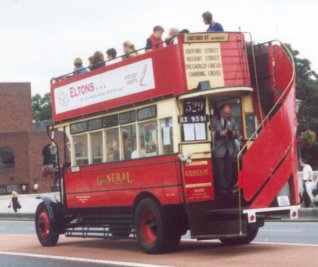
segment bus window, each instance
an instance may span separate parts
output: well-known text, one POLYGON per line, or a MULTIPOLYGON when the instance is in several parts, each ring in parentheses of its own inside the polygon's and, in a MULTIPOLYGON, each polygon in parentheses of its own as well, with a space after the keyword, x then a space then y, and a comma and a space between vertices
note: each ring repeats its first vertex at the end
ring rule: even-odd
POLYGON ((246 131, 246 138, 251 138, 254 133, 256 130, 256 117, 254 113, 245 113, 245 117, 246 131))
POLYGON ((165 155, 174 153, 173 152, 173 133, 172 122, 172 118, 166 118, 160 120, 161 139, 161 143, 163 154, 165 155))
POLYGON ((88 149, 87 134, 81 134, 83 135, 79 135, 73 136, 73 141, 75 149, 75 164, 78 166, 88 165, 88 149))
POLYGON ((103 158, 103 141, 102 132, 100 131, 98 132, 94 132, 90 134, 91 136, 91 148, 92 162, 93 164, 100 163, 102 162, 103 158))
POLYGON ((141 123, 139 125, 139 134, 140 146, 139 151, 134 151, 132 155, 132 158, 136 158, 149 157, 158 155, 158 148, 157 127, 157 122, 155 121, 147 121, 149 122, 141 123))
POLYGON ((130 125, 126 126, 122 126, 121 130, 122 132, 122 138, 121 140, 122 144, 123 158, 124 160, 128 160, 131 159, 132 152, 136 150, 136 125, 130 125))
POLYGON ((106 130, 106 134, 107 150, 107 160, 108 162, 112 162, 119 161, 120 159, 120 155, 119 150, 120 152, 119 145, 119 135, 118 128, 114 128, 112 129, 106 130))

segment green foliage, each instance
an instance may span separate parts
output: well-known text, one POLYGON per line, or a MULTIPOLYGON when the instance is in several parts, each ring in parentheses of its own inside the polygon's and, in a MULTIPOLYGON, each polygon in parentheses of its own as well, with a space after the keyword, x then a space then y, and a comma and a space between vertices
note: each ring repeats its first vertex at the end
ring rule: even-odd
POLYGON ((37 121, 51 120, 52 116, 52 109, 51 102, 50 93, 46 93, 43 97, 39 94, 34 95, 32 98, 32 116, 34 121, 39 122, 37 121))
POLYGON ((301 100, 301 103, 298 114, 297 114, 299 126, 299 132, 302 132, 302 153, 303 157, 310 161, 313 166, 317 168, 318 166, 318 146, 316 138, 318 131, 318 75, 315 71, 311 69, 311 62, 307 59, 303 58, 299 58, 299 51, 292 49, 291 45, 286 44, 290 51, 291 51, 294 58, 296 70, 296 93, 297 99, 301 100))
POLYGON ((305 147, 310 147, 315 144, 316 138, 316 134, 312 131, 308 129, 308 130, 305 131, 301 133, 302 146, 305 147))

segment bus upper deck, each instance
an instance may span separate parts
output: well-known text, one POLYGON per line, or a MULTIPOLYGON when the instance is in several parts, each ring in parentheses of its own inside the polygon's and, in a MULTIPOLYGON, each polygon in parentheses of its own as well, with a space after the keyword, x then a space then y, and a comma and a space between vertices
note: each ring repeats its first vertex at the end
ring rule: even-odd
POLYGON ((174 95, 179 95, 209 89, 221 89, 231 87, 251 87, 251 82, 246 44, 244 33, 202 33, 181 35, 177 36, 178 44, 170 45, 161 49, 141 54, 136 57, 116 63, 103 67, 85 74, 70 76, 66 79, 52 79, 53 122, 58 122, 73 118, 109 110, 120 107, 124 104, 134 104, 153 99, 174 95))

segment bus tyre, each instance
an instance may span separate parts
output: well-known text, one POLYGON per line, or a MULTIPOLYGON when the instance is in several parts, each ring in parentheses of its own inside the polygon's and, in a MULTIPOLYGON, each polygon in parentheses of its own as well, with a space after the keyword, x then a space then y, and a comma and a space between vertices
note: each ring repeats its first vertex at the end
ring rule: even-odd
POLYGON ((259 227, 253 227, 255 228, 251 228, 248 233, 245 237, 228 238, 224 238, 220 239, 223 245, 230 246, 241 245, 248 244, 253 241, 256 237, 258 232, 259 227))
POLYGON ((35 225, 37 236, 40 242, 43 246, 54 246, 57 244, 59 237, 59 233, 55 231, 54 226, 49 216, 48 211, 44 203, 42 203, 44 202, 40 203, 36 211, 35 218, 35 225))
POLYGON ((139 202, 136 208, 135 213, 135 228, 137 239, 141 247, 146 253, 153 254, 169 251, 176 249, 179 244, 180 240, 180 235, 170 230, 168 219, 164 210, 157 202, 149 198, 145 198, 139 202))

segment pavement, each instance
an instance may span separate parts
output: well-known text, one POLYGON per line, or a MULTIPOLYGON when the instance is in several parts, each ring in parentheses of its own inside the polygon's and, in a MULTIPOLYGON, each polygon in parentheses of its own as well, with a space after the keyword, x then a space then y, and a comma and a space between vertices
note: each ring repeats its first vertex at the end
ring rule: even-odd
MULTIPOLYGON (((21 206, 21 210, 20 208, 16 214, 12 208, 8 208, 11 199, 11 195, 0 196, 0 220, 34 220, 36 208, 41 201, 40 197, 43 196, 59 199, 59 193, 47 193, 43 194, 34 194, 18 195, 21 206)), ((318 208, 299 208, 299 216, 296 220, 291 220, 287 215, 283 217, 279 218, 272 218, 268 220, 268 221, 297 222, 318 222, 318 208)))

